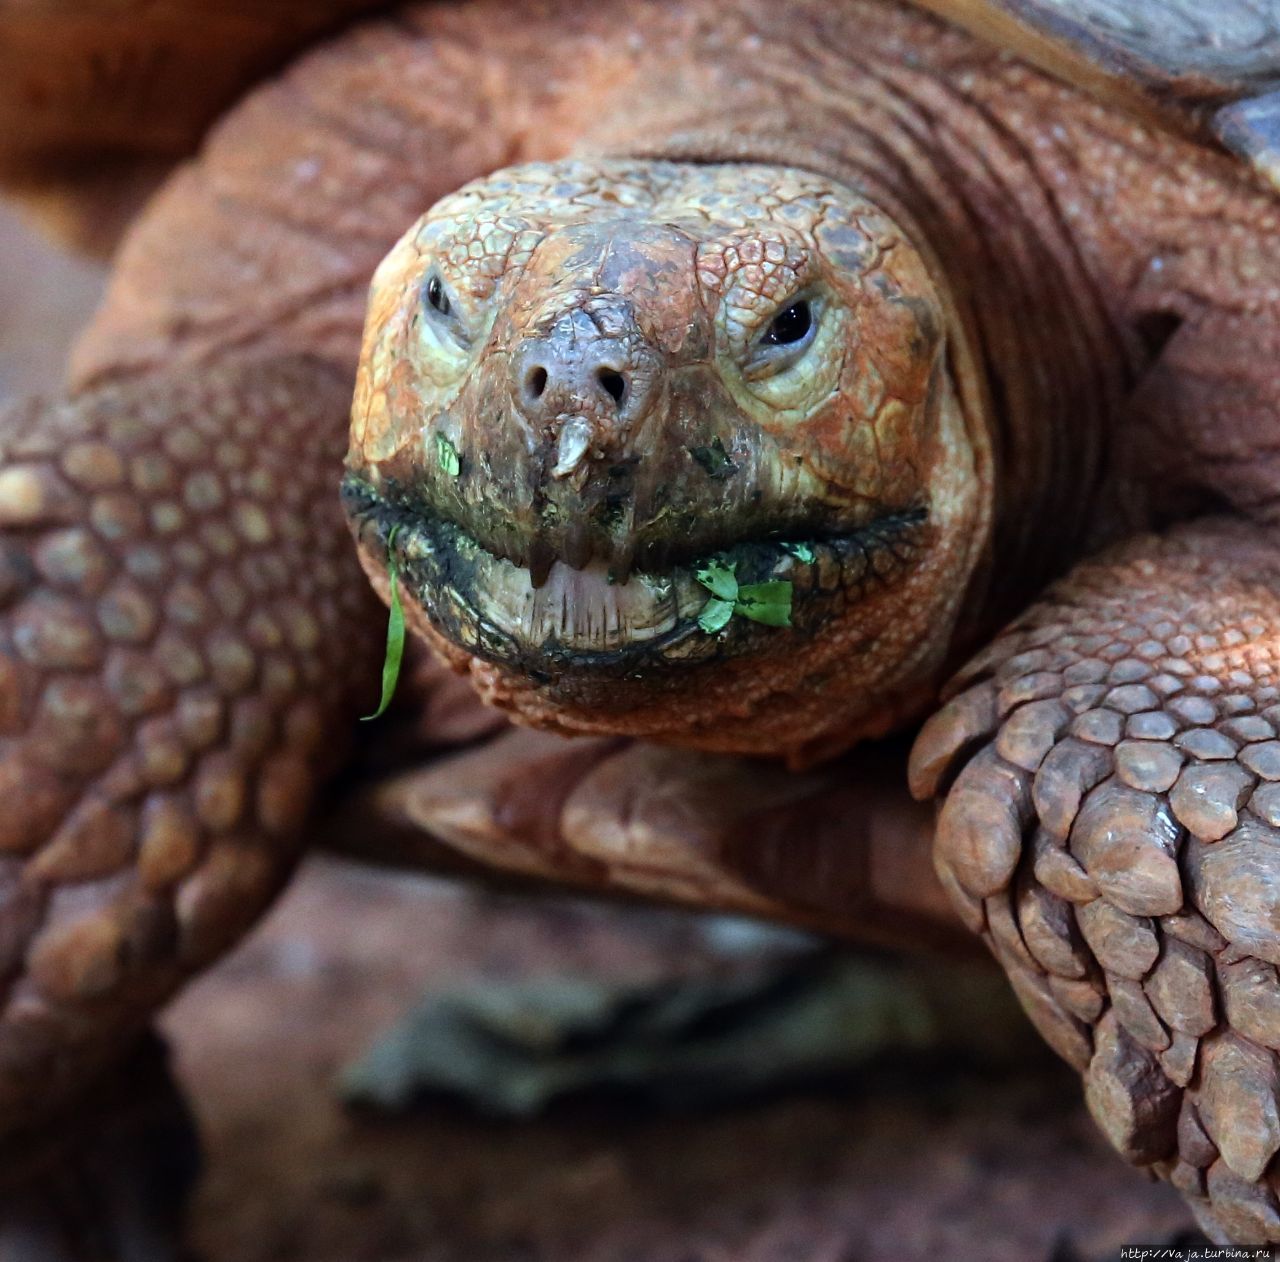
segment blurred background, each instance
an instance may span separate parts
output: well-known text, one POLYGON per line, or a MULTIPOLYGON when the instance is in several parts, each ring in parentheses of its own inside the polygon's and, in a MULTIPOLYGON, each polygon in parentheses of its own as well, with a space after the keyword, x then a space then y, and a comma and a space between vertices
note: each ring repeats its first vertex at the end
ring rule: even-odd
MULTIPOLYGON (((1082 1109, 1078 1080, 1034 1038, 992 968, 846 953, 798 933, 685 912, 492 892, 320 858, 312 860, 251 940, 177 1000, 163 1022, 202 1129, 208 1160, 191 1227, 192 1256, 217 1262, 901 1262, 947 1259, 1072 1262, 1116 1257, 1121 1245, 1176 1243, 1189 1221, 1170 1188, 1147 1180, 1112 1155, 1082 1109)), ((37 22, 0 54, 0 129, 13 144, 21 203, 0 201, 0 398, 57 391, 67 348, 99 298, 115 233, 173 155, 184 150, 250 70, 202 63, 209 93, 192 95, 190 119, 151 110, 157 74, 179 81, 205 53, 171 22, 169 63, 139 56, 103 62, 72 100, 13 91, 19 67, 30 83, 58 81, 57 56, 76 53, 74 28, 57 35, 37 22), (96 174, 92 150, 142 138, 152 156, 96 174), (88 176, 69 200, 21 174, 49 176, 61 162, 88 176), (21 217, 37 208, 60 244, 21 217), (139 131, 140 118, 166 123, 162 135, 139 131)), ((264 66, 285 46, 262 46, 264 66)))

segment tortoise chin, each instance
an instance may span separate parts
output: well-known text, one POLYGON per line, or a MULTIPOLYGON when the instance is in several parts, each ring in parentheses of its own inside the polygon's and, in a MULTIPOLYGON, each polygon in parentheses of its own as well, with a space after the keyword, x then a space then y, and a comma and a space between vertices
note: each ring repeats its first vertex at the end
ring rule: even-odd
POLYGON ((975 454, 947 360, 944 309, 926 264, 895 224, 858 194, 795 170, 605 162, 524 168, 466 188, 429 212, 382 262, 374 279, 355 399, 344 496, 368 570, 382 580, 393 562, 414 628, 478 682, 487 696, 532 722, 575 730, 627 731, 713 747, 777 752, 837 729, 845 740, 863 722, 895 712, 894 696, 918 692, 937 670, 987 526, 975 454), (626 187, 626 205, 597 191, 626 187))

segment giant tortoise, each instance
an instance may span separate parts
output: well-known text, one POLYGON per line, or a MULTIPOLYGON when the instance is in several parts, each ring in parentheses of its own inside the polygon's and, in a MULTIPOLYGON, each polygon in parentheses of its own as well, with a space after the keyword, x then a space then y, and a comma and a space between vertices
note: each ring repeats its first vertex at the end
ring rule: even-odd
POLYGON ((66 398, 11 407, 0 430, 0 1123, 19 1148, 85 1101, 142 1036, 156 1007, 238 938, 282 885, 305 842, 340 822, 346 845, 427 864, 454 850, 532 876, 746 910, 903 947, 983 937, 1043 1037, 1083 1075, 1088 1106, 1121 1156, 1174 1183, 1214 1240, 1280 1242, 1280 200, 1280 12, 1267 0, 928 0, 685 0, 674 3, 469 1, 406 8, 343 32, 246 97, 157 195, 126 237, 105 302, 75 351, 66 398), (391 609, 382 700, 392 692, 404 623, 455 675, 409 652, 392 724, 355 725, 375 705, 384 631, 356 556, 391 609), (353 748, 367 769, 317 817, 314 798, 353 748))

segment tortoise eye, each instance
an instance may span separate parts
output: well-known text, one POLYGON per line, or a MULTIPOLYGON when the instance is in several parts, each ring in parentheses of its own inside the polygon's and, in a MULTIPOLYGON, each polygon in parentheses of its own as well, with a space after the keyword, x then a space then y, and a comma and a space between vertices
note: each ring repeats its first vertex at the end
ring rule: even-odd
POLYGON ((814 324, 809 301, 802 299, 791 304, 777 315, 770 324, 761 340, 766 345, 783 346, 793 345, 805 339, 814 324))
POLYGON ((443 316, 448 316, 452 310, 450 301, 439 276, 433 274, 427 282, 425 295, 428 303, 436 312, 443 316))
POLYGON ((438 271, 432 270, 420 290, 422 305, 428 309, 426 325, 431 329, 433 340, 451 343, 464 351, 471 347, 471 334, 461 306, 456 304, 438 271))

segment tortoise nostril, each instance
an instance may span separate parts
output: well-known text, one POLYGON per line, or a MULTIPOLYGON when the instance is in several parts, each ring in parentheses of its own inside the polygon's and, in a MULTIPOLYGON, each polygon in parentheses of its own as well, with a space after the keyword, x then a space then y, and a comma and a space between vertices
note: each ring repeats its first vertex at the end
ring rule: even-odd
POLYGON ((612 399, 616 405, 621 405, 626 391, 626 379, 622 374, 612 369, 602 368, 597 373, 597 379, 600 385, 612 399))
POLYGON ((541 397, 545 390, 547 384, 548 376, 546 369, 540 366, 535 366, 529 370, 525 378, 525 391, 527 396, 531 401, 535 401, 541 397))

